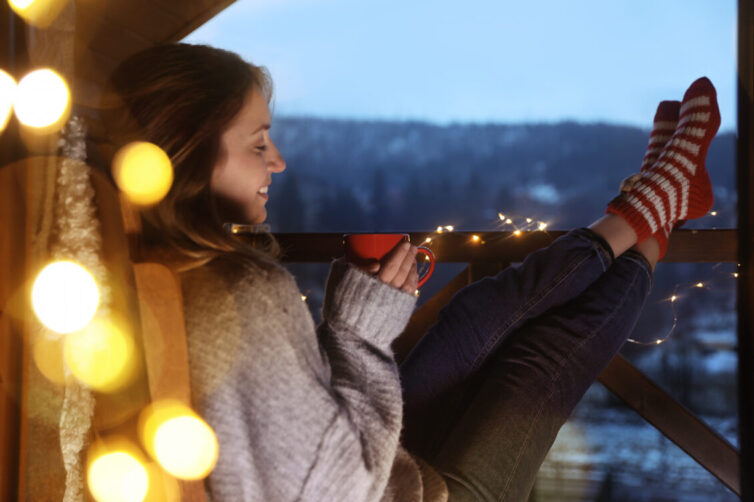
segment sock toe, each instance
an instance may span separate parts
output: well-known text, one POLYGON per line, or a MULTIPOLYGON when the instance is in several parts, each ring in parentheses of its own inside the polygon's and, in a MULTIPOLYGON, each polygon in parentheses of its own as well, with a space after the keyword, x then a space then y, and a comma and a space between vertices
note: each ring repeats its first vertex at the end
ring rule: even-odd
POLYGON ((704 94, 708 94, 715 98, 716 98, 716 89, 710 80, 706 77, 701 77, 692 83, 686 91, 683 98, 683 103, 698 96, 704 94))
MULTIPOLYGON (((667 100, 659 103, 654 119, 654 123, 661 122, 677 122, 679 117, 680 112, 681 102, 676 100, 667 100)), ((674 124, 673 128, 675 128, 674 124)))

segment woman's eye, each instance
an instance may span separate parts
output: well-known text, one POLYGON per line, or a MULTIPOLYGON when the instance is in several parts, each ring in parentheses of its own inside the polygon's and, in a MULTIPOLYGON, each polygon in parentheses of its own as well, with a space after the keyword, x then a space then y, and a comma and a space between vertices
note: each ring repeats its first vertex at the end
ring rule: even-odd
POLYGON ((267 146, 265 145, 259 145, 254 147, 255 149, 256 150, 262 152, 266 150, 267 148, 267 146))

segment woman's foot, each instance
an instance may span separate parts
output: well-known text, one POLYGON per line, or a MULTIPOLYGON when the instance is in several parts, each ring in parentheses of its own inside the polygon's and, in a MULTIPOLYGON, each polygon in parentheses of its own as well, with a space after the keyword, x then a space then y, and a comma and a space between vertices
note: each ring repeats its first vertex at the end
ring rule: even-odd
MULTIPOLYGON (((636 183, 643 177, 643 173, 647 171, 653 166, 671 138, 678 124, 681 105, 681 101, 661 101, 658 106, 653 122, 653 127, 650 135, 649 142, 639 173, 626 178, 621 184, 619 191, 622 193, 631 191, 636 183)), ((673 225, 667 225, 651 235, 658 241, 649 246, 652 250, 659 245, 659 256, 655 258, 655 262, 660 259, 666 254, 669 236, 672 230, 681 226, 686 220, 680 220, 673 225)))
POLYGON ((660 234, 666 236, 678 220, 697 218, 707 213, 712 206, 713 200, 711 183, 705 167, 706 155, 710 144, 720 125, 720 117, 717 105, 715 89, 707 78, 700 78, 689 87, 681 104, 678 123, 672 136, 662 150, 655 163, 647 168, 629 191, 618 196, 609 203, 606 212, 620 216, 628 222, 636 234, 639 244, 654 234, 667 230, 660 234))

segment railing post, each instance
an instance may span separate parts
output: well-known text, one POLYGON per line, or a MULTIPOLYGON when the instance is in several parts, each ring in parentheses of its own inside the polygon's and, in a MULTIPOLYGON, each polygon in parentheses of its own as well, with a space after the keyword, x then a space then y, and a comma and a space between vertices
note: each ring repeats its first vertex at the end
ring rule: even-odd
MULTIPOLYGON (((7 221, 2 217, 18 218, 18 207, 13 204, 23 199, 23 194, 13 194, 13 198, 5 195, 0 202, 0 233, 4 236, 0 238, 0 333, 0 500, 17 500, 19 493, 19 461, 21 419, 22 343, 17 335, 18 323, 12 323, 9 315, 1 310, 7 307, 6 301, 25 279, 19 275, 27 269, 26 238, 22 220, 7 221)), ((0 2, 0 68, 18 80, 21 72, 27 70, 26 26, 10 9, 7 2, 0 2)), ((25 152, 20 139, 18 124, 15 118, 11 117, 4 131, 0 132, 0 169, 23 157, 25 152)), ((17 180, 9 170, 0 172, 6 184, 11 179, 17 180)))
POLYGON ((739 245, 740 281, 738 287, 739 418, 739 430, 741 458, 742 500, 750 502, 754 501, 754 410, 754 272, 752 268, 754 264, 754 184, 754 128, 751 123, 754 118, 754 0, 739 0, 738 19, 738 123, 737 166, 739 245))

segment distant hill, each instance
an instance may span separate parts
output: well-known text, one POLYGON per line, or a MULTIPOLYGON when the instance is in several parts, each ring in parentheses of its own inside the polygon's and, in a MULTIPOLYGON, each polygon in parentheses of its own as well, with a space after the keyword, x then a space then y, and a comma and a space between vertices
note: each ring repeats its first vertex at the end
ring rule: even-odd
MULTIPOLYGON (((429 230, 441 224, 454 224, 458 230, 494 230, 498 211, 552 222, 552 228, 563 229, 586 224, 602 213, 605 203, 614 195, 621 180, 638 169, 646 147, 649 130, 601 123, 589 124, 566 122, 551 124, 454 124, 442 126, 419 122, 354 121, 311 118, 276 117, 272 135, 289 165, 285 174, 273 176, 269 219, 274 231, 342 231, 429 230)), ((718 217, 696 222, 697 226, 725 227, 735 225, 735 138, 731 132, 717 136, 708 154, 708 165, 715 188, 718 217)))

